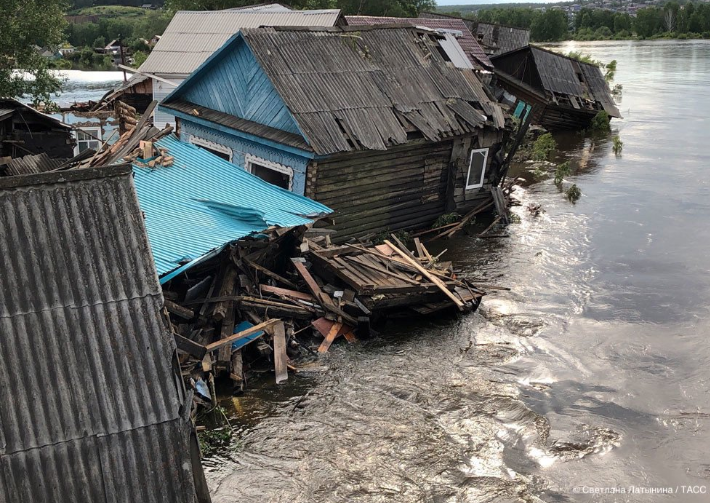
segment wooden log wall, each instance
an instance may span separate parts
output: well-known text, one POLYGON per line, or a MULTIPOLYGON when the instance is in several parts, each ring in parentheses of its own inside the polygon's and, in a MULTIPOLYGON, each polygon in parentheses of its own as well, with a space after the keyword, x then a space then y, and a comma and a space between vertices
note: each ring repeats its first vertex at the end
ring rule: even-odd
POLYGON ((453 141, 437 142, 414 141, 385 151, 362 151, 334 156, 310 164, 307 172, 306 195, 334 209, 336 239, 341 241, 349 237, 357 237, 372 233, 420 228, 430 224, 445 211, 448 180, 453 141))

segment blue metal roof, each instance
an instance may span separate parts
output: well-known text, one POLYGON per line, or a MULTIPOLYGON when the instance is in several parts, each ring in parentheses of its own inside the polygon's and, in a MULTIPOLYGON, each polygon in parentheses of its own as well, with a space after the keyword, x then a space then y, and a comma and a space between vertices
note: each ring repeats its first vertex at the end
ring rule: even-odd
POLYGON ((194 145, 183 142, 171 135, 157 142, 157 147, 167 149, 169 155, 174 157, 174 164, 169 167, 145 168, 133 165, 135 185, 141 209, 145 214, 145 223, 158 274, 163 283, 208 255, 219 250, 226 244, 249 235, 257 234, 270 226, 289 227, 311 223, 315 217, 333 212, 329 208, 321 204, 268 183, 241 168, 194 145))

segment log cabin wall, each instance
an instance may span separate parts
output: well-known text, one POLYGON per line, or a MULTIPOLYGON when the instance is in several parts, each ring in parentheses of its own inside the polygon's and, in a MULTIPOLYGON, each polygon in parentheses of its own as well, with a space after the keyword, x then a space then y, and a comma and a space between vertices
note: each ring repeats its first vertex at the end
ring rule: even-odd
POLYGON ((306 187, 306 195, 333 209, 335 223, 336 239, 361 236, 369 233, 419 228, 431 223, 445 211, 448 168, 451 157, 453 141, 434 142, 417 141, 383 151, 356 152, 334 156, 311 162, 308 169, 306 187))

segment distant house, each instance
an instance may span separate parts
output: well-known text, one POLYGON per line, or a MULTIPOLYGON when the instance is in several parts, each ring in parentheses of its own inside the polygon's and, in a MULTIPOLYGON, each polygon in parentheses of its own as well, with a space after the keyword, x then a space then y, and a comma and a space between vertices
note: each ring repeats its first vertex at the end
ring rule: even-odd
POLYGON ((500 152, 504 131, 504 117, 497 103, 490 101, 475 71, 457 68, 445 58, 439 42, 445 37, 415 28, 357 26, 337 28, 279 28, 245 29, 232 38, 164 101, 160 109, 177 117, 181 139, 205 148, 273 184, 316 200, 335 210, 335 227, 341 237, 429 225, 445 211, 462 211, 490 198, 489 188, 499 182, 500 152))
POLYGON ((65 159, 73 156, 74 144, 71 127, 14 99, 0 98, 0 158, 6 157, 15 158, 44 153, 53 159, 65 159))
POLYGON ((117 55, 120 54, 121 48, 121 44, 119 40, 112 40, 111 42, 106 45, 103 49, 104 49, 104 53, 109 54, 117 55))
MULTIPOLYGON (((153 98, 160 102, 240 29, 264 26, 334 26, 340 17, 340 10, 306 10, 292 11, 277 4, 271 4, 271 9, 268 5, 217 11, 178 11, 146 60, 139 69, 140 73, 150 75, 153 81, 153 98)), ((163 127, 167 124, 173 124, 173 117, 158 110, 154 113, 154 122, 157 127, 163 127)))
POLYGON ((492 57, 498 85, 528 105, 536 105, 533 121, 551 130, 570 129, 585 129, 598 112, 604 110, 612 117, 621 117, 599 66, 582 62, 536 46, 530 46, 492 57))
POLYGON ((426 28, 444 33, 448 33, 454 37, 474 68, 489 70, 493 67, 492 63, 467 26, 461 19, 449 17, 441 18, 406 18, 363 16, 345 16, 346 23, 350 26, 402 25, 426 28))

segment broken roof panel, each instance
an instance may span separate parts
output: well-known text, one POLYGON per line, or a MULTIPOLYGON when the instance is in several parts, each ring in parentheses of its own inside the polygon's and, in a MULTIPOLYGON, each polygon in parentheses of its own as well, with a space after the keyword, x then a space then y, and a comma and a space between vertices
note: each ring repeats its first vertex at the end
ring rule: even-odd
POLYGON ((313 218, 332 212, 326 206, 270 184, 197 146, 182 142, 172 135, 157 142, 156 146, 167 150, 174 159, 174 166, 151 169, 134 166, 135 183, 141 208, 145 214, 145 221, 158 273, 161 277, 187 263, 194 263, 214 250, 243 237, 257 234, 271 226, 290 227, 313 223, 313 218))
POLYGON ((0 173, 8 175, 35 174, 54 170, 64 163, 67 159, 52 159, 45 153, 35 155, 29 155, 19 158, 13 159, 5 165, 0 165, 0 173))
POLYGON ((507 26, 480 22, 476 22, 474 28, 473 32, 484 47, 490 51, 490 54, 497 55, 524 47, 529 45, 530 32, 528 30, 507 26))
POLYGON ((364 16, 345 16, 346 23, 351 26, 386 25, 401 25, 418 26, 450 33, 456 32, 458 43, 469 58, 473 60, 472 63, 477 63, 486 68, 492 68, 493 66, 491 62, 466 25, 461 19, 451 18, 407 18, 364 16))
POLYGON ((174 369, 175 345, 160 313, 163 301, 128 166, 103 168, 10 177, 0 180, 0 324, 0 441, 0 503, 71 501, 81 503, 129 501, 140 493, 142 500, 192 503, 196 500, 187 441, 190 429, 180 413, 186 398, 174 369))
POLYGON ((215 11, 180 11, 176 13, 163 35, 139 70, 142 73, 164 75, 187 76, 200 66, 212 54, 241 29, 265 26, 334 26, 341 15, 339 9, 318 10, 288 10, 272 8, 246 9, 215 11))

